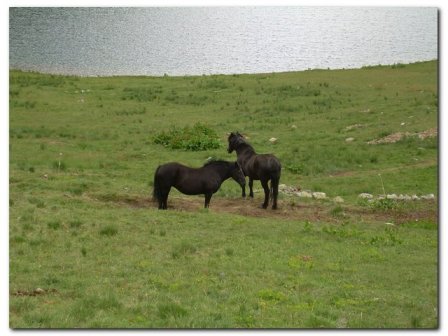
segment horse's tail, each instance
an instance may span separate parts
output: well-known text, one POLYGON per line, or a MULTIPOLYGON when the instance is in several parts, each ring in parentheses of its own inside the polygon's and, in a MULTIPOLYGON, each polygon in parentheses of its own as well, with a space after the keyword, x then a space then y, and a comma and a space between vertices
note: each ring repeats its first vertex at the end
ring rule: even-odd
POLYGON ((159 201, 161 200, 161 196, 160 183, 157 175, 159 170, 161 166, 158 166, 156 170, 154 175, 153 192, 153 201, 155 200, 159 201))
POLYGON ((270 196, 271 200, 278 195, 278 191, 280 178, 281 174, 281 165, 279 161, 278 162, 278 158, 273 165, 270 174, 270 181, 271 179, 270 188, 270 196))
POLYGON ((278 193, 279 184, 280 178, 280 172, 279 170, 278 174, 272 174, 271 176, 270 193, 270 198, 272 199, 274 196, 274 192, 276 196, 278 193))

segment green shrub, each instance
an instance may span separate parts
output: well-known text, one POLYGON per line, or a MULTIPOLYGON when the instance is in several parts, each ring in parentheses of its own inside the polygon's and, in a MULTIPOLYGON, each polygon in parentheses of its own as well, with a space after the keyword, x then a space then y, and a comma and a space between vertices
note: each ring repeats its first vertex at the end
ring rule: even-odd
POLYGON ((123 89, 123 93, 122 98, 124 100, 128 99, 129 100, 135 100, 139 102, 149 102, 155 100, 163 91, 164 90, 160 87, 150 88, 131 88, 127 87, 123 89))
POLYGON ((180 128, 174 126, 168 131, 163 131, 157 134, 154 138, 154 143, 162 145, 171 149, 180 149, 188 151, 200 151, 219 148, 221 145, 217 133, 202 123, 197 123, 191 127, 187 126, 180 128))
POLYGON ((377 210, 384 211, 393 210, 397 209, 398 205, 398 203, 396 200, 384 198, 383 199, 379 199, 375 200, 369 204, 372 209, 377 210))
POLYGON ((188 312, 186 309, 179 305, 175 303, 170 303, 166 304, 162 304, 158 306, 158 311, 159 315, 162 319, 166 319, 171 317, 178 318, 185 316, 188 312))
POLYGON ((99 233, 102 235, 109 236, 113 236, 117 234, 118 233, 118 229, 113 225, 107 225, 103 227, 102 227, 99 233))
POLYGON ((47 223, 47 225, 48 228, 55 230, 59 229, 61 226, 61 222, 58 220, 53 220, 47 223))

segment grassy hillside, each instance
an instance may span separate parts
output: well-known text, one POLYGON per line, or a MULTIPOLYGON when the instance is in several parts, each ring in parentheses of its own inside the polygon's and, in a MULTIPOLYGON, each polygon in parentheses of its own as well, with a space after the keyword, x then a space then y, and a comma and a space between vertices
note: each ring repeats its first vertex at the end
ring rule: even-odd
POLYGON ((187 77, 72 77, 10 71, 10 324, 12 328, 41 327, 192 327, 221 328, 225 327, 374 328, 436 327, 438 322, 437 264, 437 201, 394 202, 361 202, 357 194, 365 192, 377 195, 385 192, 406 195, 438 194, 438 137, 419 138, 416 134, 438 128, 437 61, 405 65, 382 66, 351 70, 319 70, 273 74, 187 77), (169 199, 169 211, 158 211, 150 199, 154 169, 163 162, 176 161, 192 166, 201 166, 209 156, 233 161, 236 154, 227 154, 226 133, 237 130, 244 134, 259 153, 273 152, 283 163, 281 183, 307 190, 326 192, 330 200, 318 201, 281 194, 278 212, 258 209, 263 195, 256 193, 254 201, 241 199, 238 184, 228 180, 211 200, 210 211, 202 210, 202 197, 187 197, 173 190, 169 199), (198 151, 168 148, 154 141, 162 133, 198 124, 217 133, 216 148, 198 151), (372 140, 398 136, 407 135, 395 143, 367 144, 372 140), (338 195, 346 201, 337 205, 330 199, 338 195))

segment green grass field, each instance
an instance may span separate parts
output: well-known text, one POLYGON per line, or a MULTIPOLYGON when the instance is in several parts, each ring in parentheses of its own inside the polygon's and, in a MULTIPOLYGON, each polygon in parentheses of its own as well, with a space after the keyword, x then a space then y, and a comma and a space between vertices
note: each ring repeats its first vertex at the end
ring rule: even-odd
POLYGON ((9 188, 10 328, 438 328, 438 137, 421 138, 411 135, 438 128, 438 62, 411 63, 349 70, 319 70, 272 74, 182 77, 74 77, 10 71, 9 188), (305 199, 280 193, 279 210, 261 210, 262 192, 255 192, 255 200, 241 200, 239 186, 229 179, 211 199, 210 210, 203 210, 203 196, 186 196, 172 190, 168 201, 169 211, 159 211, 151 200, 153 174, 158 165, 172 160, 199 167, 210 157, 235 161, 236 155, 227 153, 226 132, 239 130, 259 153, 273 153, 283 162, 281 184, 327 193, 328 200, 305 199), (199 141, 201 146, 175 149, 156 143, 161 134, 196 125, 213 132, 218 136, 199 141), (358 193, 384 194, 383 187, 387 194, 435 194, 436 200, 361 202, 358 193), (398 142, 372 145, 366 142, 398 134, 408 134, 398 142), (337 205, 331 199, 340 195, 345 202, 337 205))

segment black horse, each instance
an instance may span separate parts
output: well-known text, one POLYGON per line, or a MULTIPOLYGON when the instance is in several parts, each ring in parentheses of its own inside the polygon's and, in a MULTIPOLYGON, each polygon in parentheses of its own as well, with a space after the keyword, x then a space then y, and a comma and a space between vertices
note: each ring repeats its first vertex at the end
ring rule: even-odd
POLYGON ((154 184, 153 197, 158 200, 159 209, 167 209, 167 200, 171 187, 174 187, 181 192, 188 195, 192 195, 205 194, 205 208, 209 207, 210 200, 212 196, 220 187, 223 181, 231 177, 244 189, 245 183, 245 177, 238 163, 234 162, 222 161, 219 160, 206 163, 202 168, 191 168, 175 162, 161 165, 157 168, 154 177, 154 184))
MULTIPOLYGON (((278 189, 281 172, 281 165, 279 160, 272 154, 256 154, 254 149, 244 138, 241 134, 231 132, 228 138, 228 152, 231 153, 234 149, 237 154, 237 161, 240 165, 245 175, 249 177, 249 184, 250 192, 249 196, 253 198, 253 180, 260 180, 264 190, 265 198, 262 206, 265 210, 268 206, 270 191, 267 181, 271 180, 271 191, 273 200, 272 209, 277 209, 277 205, 278 189)), ((245 186, 242 186, 242 196, 245 197, 245 186)))

